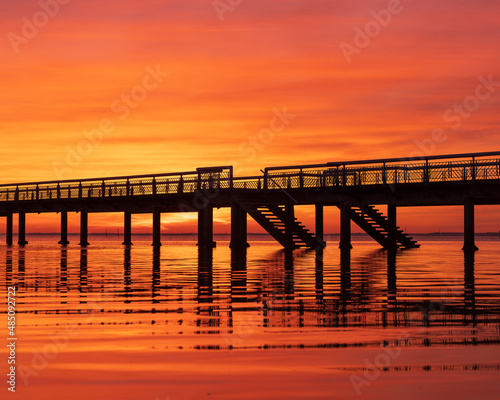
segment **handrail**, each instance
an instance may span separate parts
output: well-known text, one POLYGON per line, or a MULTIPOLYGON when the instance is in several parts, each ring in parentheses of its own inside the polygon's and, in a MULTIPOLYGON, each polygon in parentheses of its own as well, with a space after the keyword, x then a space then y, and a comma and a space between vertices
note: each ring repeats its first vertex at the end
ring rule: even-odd
POLYGON ((500 152, 482 152, 480 153, 467 153, 447 155, 423 156, 419 157, 397 158, 362 160, 349 161, 331 162, 320 164, 313 164, 269 167, 265 168, 266 171, 279 170, 299 169, 302 168, 304 169, 315 168, 349 165, 372 164, 376 164, 400 162, 409 162, 442 159, 472 158, 483 157, 500 156, 500 152))
POLYGON ((132 175, 126 176, 96 177, 98 178, 71 179, 67 180, 43 181, 25 182, 5 184, 0 184, 0 187, 25 186, 36 185, 61 184, 87 182, 118 180, 142 179, 151 178, 151 179, 171 176, 188 175, 197 175, 201 172, 202 173, 209 172, 210 170, 225 169, 230 169, 232 174, 233 166, 218 166, 214 167, 199 168, 194 171, 189 171, 169 173, 153 174, 132 175))

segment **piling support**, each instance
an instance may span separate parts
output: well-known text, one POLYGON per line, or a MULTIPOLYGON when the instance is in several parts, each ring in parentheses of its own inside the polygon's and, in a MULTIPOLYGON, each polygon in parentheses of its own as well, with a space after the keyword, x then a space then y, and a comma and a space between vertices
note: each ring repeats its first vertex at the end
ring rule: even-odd
POLYGON ((153 210, 153 241, 152 246, 158 247, 162 245, 161 240, 161 213, 159 209, 160 208, 154 207, 153 210))
POLYGON ((245 210, 234 200, 231 204, 231 237, 230 248, 237 251, 247 249, 245 248, 250 247, 247 241, 247 215, 245 210))
POLYGON ((340 228, 340 239, 339 248, 344 250, 348 249, 352 249, 351 240, 351 220, 350 215, 351 207, 342 203, 340 206, 341 215, 340 228))
POLYGON ((475 225, 474 206, 474 202, 472 197, 466 197, 464 204, 464 245, 462 250, 470 252, 471 251, 477 251, 478 249, 475 244, 475 225))
POLYGON ((61 239, 58 243, 64 246, 68 245, 69 244, 68 237, 68 215, 67 211, 62 211, 61 214, 61 230, 60 235, 61 233, 61 239))
POLYGON ((18 244, 22 246, 23 246, 29 243, 26 240, 26 215, 24 212, 20 212, 19 215, 18 237, 18 244))
POLYGON ((198 215, 198 246, 212 248, 216 247, 216 244, 213 239, 213 204, 209 203, 199 210, 198 215))
MULTIPOLYGON (((291 225, 292 224, 285 224, 285 232, 287 243, 287 244, 286 248, 289 249, 293 250, 295 248, 295 244, 293 238, 293 229, 291 225)), ((285 205, 285 211, 288 215, 292 221, 293 221, 295 217, 295 212, 293 203, 289 203, 285 205)))
POLYGON ((323 239, 324 233, 324 206, 321 204, 316 204, 315 207, 315 232, 316 238, 320 239, 321 241, 325 240, 323 239))
POLYGON ((388 244, 387 249, 393 250, 397 248, 398 246, 396 238, 397 224, 397 210, 396 206, 392 204, 388 204, 387 210, 388 220, 388 244))
POLYGON ((132 245, 131 238, 131 219, 132 215, 131 212, 126 211, 124 214, 124 240, 122 244, 128 246, 132 245))
POLYGON ((7 213, 6 230, 6 244, 10 246, 11 245, 13 244, 13 215, 14 214, 10 213, 8 215, 7 213))
POLYGON ((79 245, 83 247, 85 247, 89 245, 88 238, 88 212, 81 209, 80 214, 80 241, 79 245))

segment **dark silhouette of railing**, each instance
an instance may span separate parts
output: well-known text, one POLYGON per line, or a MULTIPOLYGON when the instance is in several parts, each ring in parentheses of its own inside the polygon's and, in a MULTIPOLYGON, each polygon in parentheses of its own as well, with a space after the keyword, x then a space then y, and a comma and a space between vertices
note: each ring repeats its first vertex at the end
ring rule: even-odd
POLYGON ((421 157, 404 159, 387 159, 276 167, 266 168, 263 175, 243 177, 233 177, 233 166, 202 168, 192 171, 163 174, 126 176, 91 179, 37 182, 18 184, 0 184, 0 202, 31 201, 66 199, 86 199, 177 194, 189 194, 202 189, 222 190, 231 189, 278 189, 296 189, 373 186, 382 185, 421 184, 456 182, 470 182, 500 179, 500 152, 421 157))
POLYGON ((188 194, 203 189, 225 189, 233 187, 233 171, 231 166, 225 167, 200 168, 196 171, 151 175, 140 175, 90 179, 40 182, 17 184, 8 184, 0 185, 0 201, 27 201, 65 199, 90 199, 115 197, 148 196, 174 194, 188 194))
POLYGON ((489 152, 484 153, 421 157, 405 159, 387 159, 319 164, 276 167, 266 168, 264 176, 264 186, 271 189, 282 187, 289 189, 382 185, 419 184, 454 182, 473 182, 479 180, 487 180, 500 179, 500 152, 489 152))

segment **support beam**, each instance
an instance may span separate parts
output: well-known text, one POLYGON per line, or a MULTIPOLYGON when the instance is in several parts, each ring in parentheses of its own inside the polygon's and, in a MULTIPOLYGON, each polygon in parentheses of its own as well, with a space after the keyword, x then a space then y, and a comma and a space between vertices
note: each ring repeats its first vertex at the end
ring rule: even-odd
POLYGON ((213 205, 209 203, 204 206, 198 213, 198 246, 212 248, 216 247, 216 244, 213 240, 213 205))
POLYGON ((233 201, 231 204, 231 237, 230 248, 234 250, 243 250, 250 246, 247 241, 247 213, 237 202, 233 201))
POLYGON ((62 211, 61 214, 61 239, 58 243, 64 246, 68 245, 69 244, 68 237, 68 215, 67 211, 62 211))
POLYGON ((26 240, 26 215, 24 212, 20 212, 19 215, 18 237, 18 244, 22 246, 23 246, 29 243, 26 240))
POLYGON ((388 204, 387 210, 388 216, 388 239, 389 243, 388 245, 388 249, 396 249, 398 246, 396 237, 397 225, 397 210, 396 206, 392 204, 388 204))
POLYGON ((161 213, 159 209, 160 208, 154 207, 153 210, 153 241, 152 246, 153 246, 157 247, 162 246, 161 239, 161 213))
POLYGON ((474 200, 470 197, 466 197, 464 204, 464 245, 462 250, 467 251, 477 251, 478 249, 475 244, 475 228, 474 205, 474 200))
POLYGON ((79 245, 83 247, 85 247, 89 245, 88 240, 88 212, 81 209, 80 214, 80 241, 79 245))
POLYGON ((13 215, 14 214, 10 213, 8 215, 7 213, 6 230, 6 244, 10 246, 11 245, 13 244, 13 215))
POLYGON ((324 206, 321 204, 316 204, 315 207, 315 234, 317 239, 323 240, 324 232, 324 206))
MULTIPOLYGON (((290 249, 292 250, 296 247, 295 246, 293 239, 293 231, 291 227, 285 225, 285 232, 287 243, 286 249, 290 249)), ((295 218, 295 213, 294 206, 292 203, 288 203, 286 204, 285 205, 285 212, 289 215, 292 220, 295 218)))
POLYGON ((343 203, 340 206, 341 215, 340 228, 340 241, 339 248, 344 250, 348 249, 352 249, 351 240, 351 220, 350 216, 351 208, 343 203))
POLYGON ((131 216, 132 216, 131 212, 126 211, 124 214, 124 242, 121 244, 128 246, 132 245, 131 238, 131 216))

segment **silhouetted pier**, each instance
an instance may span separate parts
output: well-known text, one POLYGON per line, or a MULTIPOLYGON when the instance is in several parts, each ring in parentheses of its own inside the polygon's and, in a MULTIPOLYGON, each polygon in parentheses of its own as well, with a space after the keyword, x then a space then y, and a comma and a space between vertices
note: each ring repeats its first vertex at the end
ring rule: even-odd
POLYGON ((341 209, 340 248, 351 249, 351 220, 386 249, 419 247, 418 243, 397 226, 397 207, 438 206, 464 206, 464 250, 476 250, 474 238, 474 205, 500 204, 500 152, 489 152, 402 159, 386 159, 277 167, 266 168, 260 176, 234 177, 232 166, 202 168, 192 171, 163 174, 126 176, 91 179, 6 184, 0 185, 0 215, 6 217, 6 242, 11 246, 13 242, 13 215, 18 214, 18 245, 26 245, 26 215, 32 213, 61 213, 61 245, 68 245, 68 212, 80 213, 80 246, 88 246, 88 213, 122 212, 124 216, 124 245, 131 245, 132 215, 150 213, 153 220, 153 246, 161 246, 161 213, 198 212, 198 246, 213 247, 213 208, 231 207, 231 246, 234 250, 247 248, 247 215, 257 222, 285 248, 321 248, 325 246, 323 239, 324 207, 332 206, 341 209), (295 218, 294 209, 295 205, 315 205, 316 214, 314 234, 295 218), (379 210, 380 206, 387 206, 387 216, 379 210))

